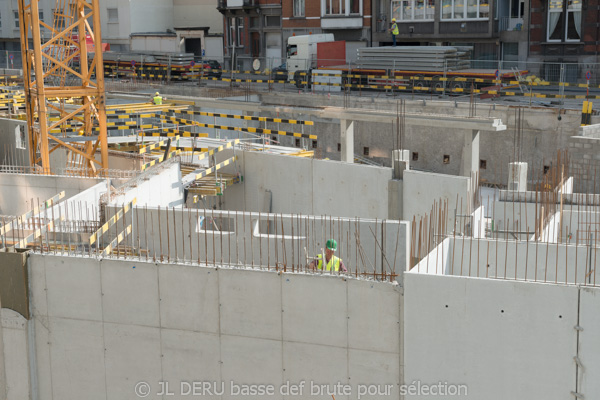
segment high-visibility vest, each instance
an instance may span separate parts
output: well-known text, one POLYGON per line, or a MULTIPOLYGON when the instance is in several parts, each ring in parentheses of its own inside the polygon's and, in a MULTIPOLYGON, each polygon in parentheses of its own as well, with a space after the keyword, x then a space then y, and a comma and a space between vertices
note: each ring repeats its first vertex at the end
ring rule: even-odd
MULTIPOLYGON (((339 271, 341 259, 337 257, 333 254, 331 258, 329 261, 326 266, 326 271, 332 271, 332 267, 335 272, 339 271)), ((322 256, 320 253, 318 256, 318 263, 317 267, 320 271, 322 269, 323 259, 322 261, 322 256)))
POLYGON ((392 33, 393 35, 397 35, 399 34, 399 30, 397 25, 398 24, 394 23, 392 25, 392 33))
POLYGON ((153 99, 155 105, 162 105, 162 96, 155 96, 153 99))

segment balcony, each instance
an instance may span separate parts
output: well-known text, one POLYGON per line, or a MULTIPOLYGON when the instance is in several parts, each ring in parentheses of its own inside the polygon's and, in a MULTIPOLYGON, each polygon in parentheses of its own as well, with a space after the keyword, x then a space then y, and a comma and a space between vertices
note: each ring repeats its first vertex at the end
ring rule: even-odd
POLYGON ((234 8, 253 8, 258 6, 258 0, 218 0, 218 3, 217 8, 221 10, 221 9, 234 8))
POLYGON ((523 28, 523 18, 507 17, 501 17, 499 21, 499 32, 508 31, 521 31, 523 28))

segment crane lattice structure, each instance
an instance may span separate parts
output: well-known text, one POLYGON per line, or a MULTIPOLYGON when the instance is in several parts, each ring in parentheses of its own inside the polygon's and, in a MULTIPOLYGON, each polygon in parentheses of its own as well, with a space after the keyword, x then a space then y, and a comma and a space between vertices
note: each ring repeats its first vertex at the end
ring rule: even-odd
POLYGON ((59 149, 65 149, 72 169, 86 175, 103 175, 108 169, 108 151, 105 107, 104 76, 100 22, 99 0, 56 0, 52 26, 39 19, 39 0, 18 0, 24 83, 26 99, 30 164, 46 174, 51 173, 50 154, 59 149), (79 134, 74 137, 66 134, 73 131, 73 127, 79 128, 79 134), (93 43, 94 50, 88 54, 88 42, 93 43), (95 153, 100 150, 100 160, 96 160, 95 153), (45 35, 50 35, 47 41, 45 35))

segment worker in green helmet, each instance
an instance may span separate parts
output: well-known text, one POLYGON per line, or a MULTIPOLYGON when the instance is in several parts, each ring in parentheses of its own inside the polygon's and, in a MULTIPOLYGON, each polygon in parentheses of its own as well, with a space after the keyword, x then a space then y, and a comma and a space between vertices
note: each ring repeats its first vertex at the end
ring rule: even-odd
POLYGON ((325 254, 319 254, 316 260, 313 260, 309 265, 310 268, 313 269, 323 270, 323 257, 325 260, 325 270, 329 272, 331 271, 340 272, 338 271, 347 272, 347 270, 342 260, 334 254, 337 249, 337 242, 333 239, 329 239, 326 243, 325 254))

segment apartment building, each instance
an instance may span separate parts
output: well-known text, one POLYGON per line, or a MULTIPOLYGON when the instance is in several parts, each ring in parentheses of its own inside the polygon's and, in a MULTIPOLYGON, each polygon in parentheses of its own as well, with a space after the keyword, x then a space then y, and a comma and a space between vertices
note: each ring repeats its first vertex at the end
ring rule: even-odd
MULTIPOLYGON (((112 51, 139 51, 190 52, 212 58, 222 58, 222 28, 221 17, 214 2, 210 0, 133 0, 129 1, 109 0, 101 0, 100 5, 100 13, 103 41, 110 44, 112 51)), ((0 2, 0 67, 11 53, 15 59, 20 59, 20 36, 18 14, 18 5, 16 0, 0 2)), ((53 25, 55 0, 41 0, 39 4, 40 10, 40 19, 49 25, 53 25)), ((42 37, 50 35, 42 30, 42 37)))

